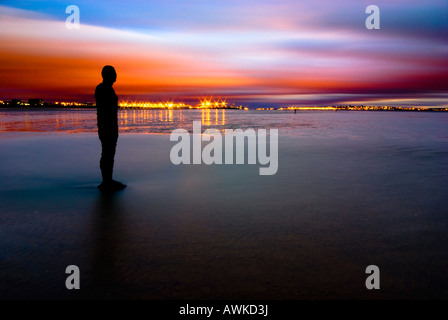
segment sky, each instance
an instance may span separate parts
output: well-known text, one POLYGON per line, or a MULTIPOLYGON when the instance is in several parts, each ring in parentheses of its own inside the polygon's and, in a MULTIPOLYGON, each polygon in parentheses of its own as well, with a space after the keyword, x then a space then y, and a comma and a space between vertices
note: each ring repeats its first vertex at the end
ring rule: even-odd
POLYGON ((93 93, 96 85, 101 82, 101 70, 104 65, 113 65, 119 74, 114 87, 121 100, 154 101, 166 100, 181 101, 203 97, 225 98, 230 102, 253 105, 343 105, 348 104, 420 106, 448 106, 448 2, 444 0, 343 0, 337 1, 305 0, 224 0, 80 1, 39 1, 0 1, 0 100, 41 98, 47 101, 67 101, 94 102, 93 93), (366 13, 366 6, 376 4, 380 10, 380 29, 367 30, 365 23, 370 14, 366 13), (66 25, 68 5, 77 5, 80 12, 80 29, 69 29, 66 25))

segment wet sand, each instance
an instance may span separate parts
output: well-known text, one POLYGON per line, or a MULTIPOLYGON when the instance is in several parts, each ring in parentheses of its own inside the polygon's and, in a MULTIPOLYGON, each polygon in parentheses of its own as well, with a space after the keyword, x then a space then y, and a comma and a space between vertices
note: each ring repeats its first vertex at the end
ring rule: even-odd
POLYGON ((100 183, 98 137, 92 133, 18 133, 1 140, 0 173, 1 282, 0 295, 1 299, 75 299, 79 298, 168 299, 448 299, 448 254, 447 175, 448 154, 445 144, 419 149, 418 145, 398 147, 392 143, 366 143, 362 140, 341 138, 330 139, 290 136, 279 136, 279 171, 273 176, 258 176, 259 165, 172 165, 169 158, 171 143, 168 135, 124 134, 120 136, 116 159, 115 178, 128 184, 128 188, 113 195, 103 195, 95 186, 100 183), (65 267, 76 264, 81 270, 81 289, 69 291, 65 287, 65 267), (381 289, 368 291, 365 286, 365 267, 377 264, 381 271, 381 289))

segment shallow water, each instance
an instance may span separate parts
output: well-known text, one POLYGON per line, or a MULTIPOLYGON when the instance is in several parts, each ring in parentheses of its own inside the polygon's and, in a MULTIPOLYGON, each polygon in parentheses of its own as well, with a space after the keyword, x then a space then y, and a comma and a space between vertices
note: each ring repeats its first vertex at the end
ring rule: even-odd
POLYGON ((168 157, 172 144, 168 135, 141 134, 136 132, 168 132, 177 126, 191 129, 190 121, 203 119, 201 111, 183 111, 182 121, 163 124, 160 119, 140 125, 128 121, 129 133, 120 134, 116 159, 116 178, 127 183, 129 188, 111 196, 103 196, 96 187, 100 179, 98 164, 100 144, 94 130, 95 112, 85 111, 57 111, 22 113, 15 111, 1 111, 0 156, 0 248, 1 280, 0 297, 41 299, 94 298, 199 299, 357 299, 448 298, 448 140, 447 114, 436 113, 362 112, 306 112, 294 114, 248 111, 225 111, 225 126, 236 128, 279 128, 279 170, 274 176, 259 176, 258 165, 173 165, 168 157), (81 291, 65 290, 65 268, 72 264, 79 266, 81 273, 81 291), (370 291, 365 288, 365 268, 373 263, 381 269, 381 290, 370 291), (63 117, 65 125, 55 129, 63 117))
MULTIPOLYGON (((347 137, 351 139, 384 140, 395 140, 406 141, 421 140, 425 142, 432 140, 446 141, 448 137, 448 113, 436 112, 406 112, 366 111, 299 111, 296 115, 291 111, 267 111, 220 109, 186 110, 154 110, 120 109, 118 117, 121 133, 171 133, 174 129, 183 128, 191 132, 193 121, 201 121, 202 129, 215 128, 219 130, 240 128, 244 130, 248 128, 259 129, 279 129, 282 134, 303 135, 315 137, 330 138, 347 137)), ((15 132, 62 132, 69 133, 96 132, 96 111, 92 109, 58 109, 36 110, 0 109, 0 138, 15 132)))

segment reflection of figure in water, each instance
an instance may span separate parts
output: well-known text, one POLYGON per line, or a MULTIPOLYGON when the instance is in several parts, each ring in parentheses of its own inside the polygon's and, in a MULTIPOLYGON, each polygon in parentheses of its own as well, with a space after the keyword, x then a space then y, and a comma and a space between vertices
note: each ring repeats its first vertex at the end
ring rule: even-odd
POLYGON ((121 212, 120 203, 113 193, 102 193, 94 210, 94 220, 92 224, 93 230, 93 242, 90 248, 92 253, 91 268, 89 275, 89 280, 84 284, 85 298, 105 299, 124 298, 128 298, 129 293, 125 289, 122 284, 122 276, 123 272, 120 268, 123 264, 122 256, 119 253, 120 246, 119 245, 122 241, 123 224, 120 213, 121 212))
POLYGON ((103 82, 96 87, 95 93, 95 97, 97 109, 97 122, 99 138, 102 145, 102 151, 100 165, 103 182, 97 187, 104 191, 120 190, 126 187, 126 185, 112 179, 115 153, 118 136, 118 124, 117 120, 118 98, 112 86, 116 80, 117 76, 115 69, 111 66, 104 66, 102 73, 103 82))

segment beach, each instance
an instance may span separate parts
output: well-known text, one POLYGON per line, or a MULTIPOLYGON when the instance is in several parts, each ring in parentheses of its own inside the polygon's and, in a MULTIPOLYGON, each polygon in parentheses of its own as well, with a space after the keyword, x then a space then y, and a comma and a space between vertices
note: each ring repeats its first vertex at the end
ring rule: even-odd
MULTIPOLYGON (((448 131, 446 114, 365 112, 315 112, 282 114, 282 118, 253 111, 226 112, 225 122, 212 111, 210 118, 202 118, 204 127, 279 128, 278 172, 270 176, 259 175, 259 165, 248 164, 236 165, 174 165, 168 157, 174 142, 170 141, 169 130, 201 119, 200 113, 175 114, 165 122, 152 118, 162 129, 145 133, 145 126, 122 123, 115 161, 115 178, 127 184, 127 189, 113 194, 103 194, 96 187, 101 181, 99 168, 100 144, 94 126, 94 111, 62 130, 54 130, 52 119, 48 130, 16 130, 24 120, 20 118, 13 127, 7 124, 15 115, 5 113, 0 117, 3 130, 0 134, 0 177, 1 279, 0 298, 5 299, 123 299, 175 300, 192 299, 265 299, 280 300, 337 299, 448 299, 448 178, 448 131), (377 265, 381 272, 381 290, 366 290, 366 267, 370 265, 377 265), (66 268, 71 264, 80 268, 80 290, 66 290, 66 268)), ((64 115, 72 120, 76 111, 64 115)), ((41 119, 41 129, 48 123, 41 119)))

